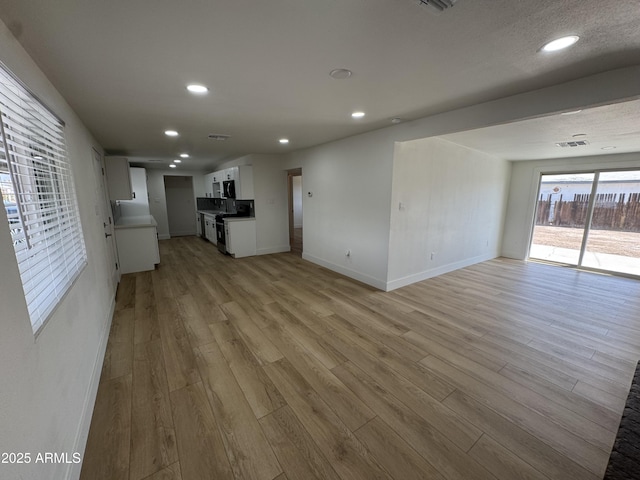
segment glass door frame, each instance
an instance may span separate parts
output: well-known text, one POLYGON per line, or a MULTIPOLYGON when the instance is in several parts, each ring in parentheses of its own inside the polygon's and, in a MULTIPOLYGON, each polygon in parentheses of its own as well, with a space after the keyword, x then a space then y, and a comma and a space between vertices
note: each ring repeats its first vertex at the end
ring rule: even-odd
POLYGON ((640 275, 636 275, 628 273, 583 266, 583 261, 587 246, 595 207, 597 190, 601 173, 608 172, 640 171, 640 166, 636 167, 613 168, 603 169, 591 169, 570 171, 542 171, 538 173, 537 186, 535 200, 535 207, 533 211, 532 227, 527 252, 527 261, 543 262, 561 266, 565 266, 591 272, 600 273, 632 278, 636 279, 640 279, 640 275), (549 260, 535 258, 530 256, 536 223, 542 179, 543 175, 571 175, 573 174, 594 174, 587 211, 578 261, 576 265, 549 260))

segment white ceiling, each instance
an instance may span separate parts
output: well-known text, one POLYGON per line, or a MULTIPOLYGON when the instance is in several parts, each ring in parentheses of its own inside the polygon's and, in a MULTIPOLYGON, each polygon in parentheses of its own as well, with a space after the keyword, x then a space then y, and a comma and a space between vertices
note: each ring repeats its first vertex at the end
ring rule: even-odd
MULTIPOLYGON (((184 150, 193 156, 183 166, 197 168, 248 153, 277 153, 303 148, 390 125, 393 116, 409 120, 560 83, 612 69, 637 64, 640 59, 640 5, 637 0, 459 0, 453 8, 437 16, 413 0, 134 0, 0 0, 0 16, 107 151, 148 159, 171 159, 184 150), (570 49, 550 55, 537 52, 546 41, 568 34, 581 35, 581 41, 570 49), (211 89, 208 95, 196 98, 184 89, 189 82, 203 83, 211 89), (346 80, 335 80, 328 75, 333 68, 349 68, 354 75, 346 80), (232 135, 225 143, 207 139, 210 132, 232 135), (182 133, 176 140, 165 137, 162 132, 170 127, 182 133), (366 112, 366 117, 356 121, 349 116, 357 108, 366 112), (292 140, 286 147, 277 142, 282 136, 292 140)), ((538 124, 541 137, 531 143, 547 142, 553 136, 538 124)), ((457 139, 487 146, 493 142, 470 137, 457 139)), ((577 132, 567 126, 553 141, 577 132)), ((513 147, 501 145, 500 151, 513 152, 513 147)))

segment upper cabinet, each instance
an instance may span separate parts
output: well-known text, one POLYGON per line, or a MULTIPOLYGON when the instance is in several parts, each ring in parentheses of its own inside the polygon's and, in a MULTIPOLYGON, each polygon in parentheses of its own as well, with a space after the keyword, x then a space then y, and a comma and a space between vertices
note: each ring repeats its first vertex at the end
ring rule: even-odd
POLYGON ((252 165, 243 165, 238 167, 233 167, 232 175, 234 176, 233 180, 235 180, 236 199, 243 200, 249 200, 254 199, 254 192, 253 169, 252 165))
POLYGON ((253 174, 253 167, 250 165, 243 165, 229 168, 211 173, 204 176, 205 184, 205 197, 224 198, 223 182, 228 181, 234 181, 236 199, 245 200, 249 200, 254 199, 253 174))
POLYGON ((131 180, 129 163, 127 157, 111 157, 107 156, 105 159, 105 164, 109 196, 110 200, 133 200, 133 190, 131 180))

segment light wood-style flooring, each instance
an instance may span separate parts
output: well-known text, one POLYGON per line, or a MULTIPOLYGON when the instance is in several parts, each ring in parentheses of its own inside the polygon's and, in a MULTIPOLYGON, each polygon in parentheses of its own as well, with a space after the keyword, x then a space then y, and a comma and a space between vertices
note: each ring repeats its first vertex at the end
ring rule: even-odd
POLYGON ((602 478, 640 351, 640 281, 499 258, 387 293, 376 290, 288 254, 232 259, 219 253, 213 245, 193 236, 160 242, 161 264, 155 271, 122 276, 82 472, 82 480, 362 479, 509 480, 533 479, 594 480, 602 478))

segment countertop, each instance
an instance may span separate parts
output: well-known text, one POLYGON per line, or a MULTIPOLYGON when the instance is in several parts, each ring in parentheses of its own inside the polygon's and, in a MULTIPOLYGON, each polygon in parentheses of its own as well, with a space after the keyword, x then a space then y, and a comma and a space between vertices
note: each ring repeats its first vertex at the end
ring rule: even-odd
POLYGON ((197 213, 201 213, 207 215, 214 216, 221 213, 226 213, 225 211, 219 210, 198 210, 197 213))
POLYGON ((141 215, 139 216, 127 216, 121 217, 116 221, 114 225, 116 229, 130 228, 153 227, 157 227, 157 223, 152 215, 141 215))
POLYGON ((224 219, 225 222, 238 222, 255 221, 255 217, 229 217, 224 219))

